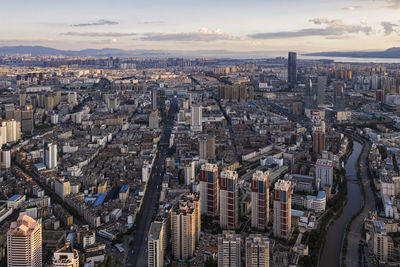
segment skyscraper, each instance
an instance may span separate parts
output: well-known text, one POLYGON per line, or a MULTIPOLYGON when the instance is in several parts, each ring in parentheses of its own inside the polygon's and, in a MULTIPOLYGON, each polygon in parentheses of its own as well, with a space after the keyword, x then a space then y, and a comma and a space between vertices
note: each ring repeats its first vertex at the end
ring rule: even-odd
POLYGON ((273 231, 274 237, 283 238, 287 239, 290 237, 291 223, 291 182, 283 180, 278 180, 275 184, 274 192, 273 219, 273 231))
POLYGON ((199 178, 200 182, 200 193, 201 209, 201 213, 210 216, 214 217, 219 215, 218 211, 219 205, 218 204, 219 196, 218 169, 218 165, 206 163, 201 166, 199 178))
POLYGON ((11 267, 19 266, 34 267, 38 267, 42 266, 42 229, 40 224, 36 221, 30 217, 26 215, 20 215, 16 221, 11 223, 10 228, 7 234, 7 252, 8 266, 11 267))
POLYGON ((191 110, 191 130, 196 131, 202 131, 202 106, 200 105, 192 105, 191 110))
POLYGON ((174 258, 179 259, 185 260, 191 258, 195 250, 195 245, 199 239, 201 227, 200 204, 199 197, 195 195, 189 195, 183 197, 179 202, 177 206, 173 208, 172 215, 172 237, 171 235, 172 243, 172 251, 174 258))
POLYGON ((158 91, 157 89, 153 89, 152 92, 152 108, 154 109, 158 109, 158 91))
POLYGON ((53 267, 79 267, 79 256, 78 251, 74 249, 69 245, 65 245, 64 247, 55 251, 53 257, 53 267))
POLYGON ((267 172, 263 173, 262 171, 257 171, 253 174, 251 190, 252 188, 251 199, 251 209, 252 213, 251 218, 251 223, 252 227, 261 230, 265 229, 268 223, 269 219, 269 173, 267 172))
POLYGON ((218 267, 223 267, 227 266, 232 267, 241 267, 241 240, 240 236, 233 231, 223 231, 223 234, 219 235, 218 240, 218 267))
POLYGON ((295 85, 297 82, 297 56, 296 52, 289 52, 288 55, 288 83, 292 85, 295 85))
POLYGON ((248 267, 269 267, 269 240, 268 238, 261 235, 251 235, 246 239, 245 248, 245 266, 248 267))
POLYGON ((338 82, 335 90, 334 91, 334 106, 336 110, 344 110, 345 106, 345 104, 344 91, 343 86, 341 82, 338 82))
POLYGON ((57 167, 57 144, 56 144, 45 142, 44 145, 44 163, 47 167, 48 169, 52 169, 57 167))
POLYGON ((313 133, 313 150, 314 154, 321 154, 325 149, 325 141, 326 143, 325 137, 325 133, 320 129, 316 129, 313 133))
POLYGON ((220 224, 221 228, 226 229, 236 229, 239 225, 239 196, 238 179, 238 175, 236 171, 227 170, 220 173, 220 191, 219 195, 220 213, 220 224))
POLYGON ((325 94, 327 83, 327 76, 318 76, 317 81, 317 105, 319 106, 324 104, 325 100, 325 94))

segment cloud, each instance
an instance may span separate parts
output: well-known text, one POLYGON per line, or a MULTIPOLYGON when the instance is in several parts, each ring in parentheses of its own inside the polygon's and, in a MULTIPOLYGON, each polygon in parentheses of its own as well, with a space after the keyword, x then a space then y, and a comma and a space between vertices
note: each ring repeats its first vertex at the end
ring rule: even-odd
POLYGON ((139 22, 139 24, 149 25, 152 24, 160 24, 165 22, 162 21, 142 21, 144 22, 139 22))
POLYGON ((71 26, 75 27, 79 27, 96 26, 111 25, 115 25, 119 24, 118 22, 109 20, 102 19, 88 23, 74 24, 71 26))
POLYGON ((321 28, 307 28, 294 31, 269 32, 265 33, 258 33, 249 35, 250 38, 259 39, 269 39, 292 38, 302 37, 317 36, 325 36, 331 39, 336 36, 336 37, 349 34, 363 33, 369 35, 372 31, 372 27, 364 25, 346 24, 341 20, 331 20, 323 18, 316 18, 309 21, 317 25, 321 25, 325 27, 321 28))
POLYGON ((220 40, 238 40, 241 38, 225 33, 218 29, 214 31, 210 30, 204 26, 203 28, 196 32, 172 33, 166 33, 152 32, 143 34, 140 40, 151 41, 184 41, 182 42, 199 41, 208 42, 220 40))
POLYGON ((394 32, 396 32, 399 30, 395 29, 400 26, 397 24, 392 23, 390 22, 384 21, 380 23, 382 24, 381 25, 384 29, 384 31, 385 35, 389 35, 394 32))
POLYGON ((385 6, 385 8, 398 9, 400 9, 400 0, 362 0, 365 2, 367 1, 372 2, 370 1, 379 2, 384 2, 388 4, 388 5, 385 6))
POLYGON ((113 32, 65 32, 67 33, 62 33, 62 35, 73 36, 92 37, 118 37, 133 36, 137 34, 135 33, 131 33, 113 32))
POLYGON ((356 10, 357 9, 361 8, 361 6, 349 6, 342 8, 343 10, 352 11, 356 10))

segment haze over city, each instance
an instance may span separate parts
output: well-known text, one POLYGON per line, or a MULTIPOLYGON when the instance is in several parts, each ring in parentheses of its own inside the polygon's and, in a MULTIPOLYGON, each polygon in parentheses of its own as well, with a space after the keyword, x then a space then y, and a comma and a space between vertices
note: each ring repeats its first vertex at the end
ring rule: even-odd
POLYGON ((0 46, 27 45, 39 45, 62 49, 77 50, 91 48, 154 49, 173 50, 214 50, 283 52, 295 46, 298 51, 306 52, 363 50, 381 50, 399 45, 399 13, 400 2, 396 0, 339 0, 335 1, 317 0, 308 0, 300 1, 292 0, 208 1, 177 0, 167 1, 162 0, 150 1, 109 0, 63 1, 42 0, 38 1, 22 0, 16 1, 6 0, 1 3, 0 15, 2 19, 0 30, 0 46))

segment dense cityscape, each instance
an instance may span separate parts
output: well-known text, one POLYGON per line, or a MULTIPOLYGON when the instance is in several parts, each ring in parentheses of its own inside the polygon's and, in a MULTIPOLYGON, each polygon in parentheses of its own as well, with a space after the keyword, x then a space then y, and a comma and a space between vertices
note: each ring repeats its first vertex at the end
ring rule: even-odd
POLYGON ((400 119, 398 115, 400 84, 399 64, 371 63, 338 63, 332 60, 298 60, 296 52, 289 52, 287 57, 252 60, 221 59, 145 58, 81 58, 20 55, 2 56, 0 71, 1 102, 0 251, 3 266, 236 266, 397 266, 400 259, 399 211, 400 187, 399 163, 400 159, 400 119))

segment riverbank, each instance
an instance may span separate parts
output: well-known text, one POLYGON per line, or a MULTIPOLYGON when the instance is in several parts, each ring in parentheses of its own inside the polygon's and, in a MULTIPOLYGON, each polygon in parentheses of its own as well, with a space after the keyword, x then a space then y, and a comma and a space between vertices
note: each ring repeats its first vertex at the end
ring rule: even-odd
POLYGON ((356 168, 358 159, 361 153, 362 147, 359 142, 354 141, 353 150, 345 165, 346 175, 347 200, 344 205, 344 206, 337 214, 327 230, 325 241, 320 259, 319 266, 330 267, 336 267, 341 265, 341 254, 343 243, 343 239, 345 235, 346 227, 351 218, 360 208, 362 203, 360 186, 357 181, 357 172, 356 168))

